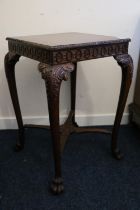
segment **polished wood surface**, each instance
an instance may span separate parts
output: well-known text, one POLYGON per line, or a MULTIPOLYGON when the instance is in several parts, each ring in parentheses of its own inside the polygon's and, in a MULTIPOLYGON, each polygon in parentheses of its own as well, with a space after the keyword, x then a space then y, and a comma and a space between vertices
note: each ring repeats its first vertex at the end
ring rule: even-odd
POLYGON ((75 32, 71 33, 66 33, 50 34, 27 36, 19 37, 7 38, 7 40, 15 40, 27 42, 32 43, 37 45, 41 45, 44 47, 57 47, 72 45, 83 45, 81 44, 87 45, 92 43, 96 45, 97 44, 107 43, 110 42, 114 43, 119 41, 123 41, 124 42, 125 40, 127 41, 130 39, 124 39, 120 39, 116 37, 100 35, 90 34, 78 33, 75 32))

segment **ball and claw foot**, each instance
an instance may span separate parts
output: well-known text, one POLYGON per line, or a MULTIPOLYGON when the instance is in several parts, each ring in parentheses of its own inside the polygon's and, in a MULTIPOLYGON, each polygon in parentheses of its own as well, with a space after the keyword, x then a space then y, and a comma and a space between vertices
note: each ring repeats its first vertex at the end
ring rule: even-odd
POLYGON ((57 195, 63 192, 64 191, 63 180, 62 178, 54 178, 53 180, 50 188, 52 193, 55 195, 57 195))
POLYGON ((117 160, 121 160, 124 156, 120 151, 119 149, 114 149, 116 150, 112 150, 113 155, 117 160))
POLYGON ((16 145, 14 149, 15 152, 21 152, 19 151, 23 150, 24 146, 20 144, 16 144, 16 145))

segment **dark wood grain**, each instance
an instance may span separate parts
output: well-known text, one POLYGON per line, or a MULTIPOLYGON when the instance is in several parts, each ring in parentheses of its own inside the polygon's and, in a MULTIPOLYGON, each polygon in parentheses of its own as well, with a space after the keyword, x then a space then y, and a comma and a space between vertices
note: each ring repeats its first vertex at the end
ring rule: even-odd
POLYGON ((9 38, 7 38, 9 47, 9 52, 5 57, 5 71, 14 108, 19 129, 19 138, 17 144, 17 149, 19 150, 23 148, 24 144, 24 127, 31 127, 48 128, 48 126, 24 125, 23 124, 17 93, 15 77, 15 63, 19 60, 20 56, 24 56, 36 60, 40 62, 38 67, 43 79, 45 80, 48 102, 48 106, 51 132, 53 145, 53 151, 55 175, 51 185, 51 191, 55 194, 60 194, 64 189, 61 167, 61 156, 68 137, 72 132, 98 132, 106 134, 111 134, 112 139, 111 141, 111 145, 113 156, 118 159, 122 159, 118 143, 118 136, 120 124, 125 106, 128 94, 132 79, 133 69, 133 64, 131 56, 128 53, 128 46, 131 39, 120 39, 115 37, 76 33, 62 33, 64 34, 43 35, 9 38), (101 128, 89 127, 79 127, 75 121, 76 88, 77 62, 87 60, 100 58, 113 56, 121 68, 122 72, 122 80, 118 105, 114 124, 112 132, 101 128), (71 107, 69 115, 66 121, 63 125, 60 125, 59 120, 59 103, 60 87, 63 80, 67 81, 69 73, 71 76, 71 107))

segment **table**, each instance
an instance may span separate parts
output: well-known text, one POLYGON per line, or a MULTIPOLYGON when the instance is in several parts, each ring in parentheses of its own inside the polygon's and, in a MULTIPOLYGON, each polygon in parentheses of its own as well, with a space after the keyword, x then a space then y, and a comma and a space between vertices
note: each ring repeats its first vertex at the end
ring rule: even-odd
MULTIPOLYGON (((119 149, 117 140, 121 120, 125 106, 132 78, 133 70, 133 62, 131 57, 128 53, 128 46, 131 39, 121 39, 114 37, 98 35, 78 33, 62 33, 58 34, 38 35, 7 38, 8 42, 9 50, 5 57, 5 70, 9 88, 14 109, 18 125, 18 131, 19 137, 16 144, 16 150, 19 151, 24 148, 24 133, 25 127, 39 127, 36 125, 24 125, 23 122, 16 88, 15 71, 15 66, 21 56, 24 56, 40 62, 38 67, 43 79, 45 80, 48 102, 48 106, 51 132, 53 144, 53 150, 55 174, 50 189, 51 187, 52 192, 56 194, 62 193, 64 189, 61 168, 61 156, 66 140, 70 133, 75 132, 99 132, 109 134, 111 134, 111 150, 114 157, 118 159, 122 159, 122 155, 119 149), (90 127, 79 127, 75 120, 75 111, 76 89, 76 82, 77 62, 100 58, 113 56, 122 70, 122 79, 118 104, 116 115, 112 132, 100 128, 90 127), (67 80, 70 73, 71 79, 71 109, 68 118, 64 124, 60 126, 59 123, 59 99, 60 87, 63 80, 67 80)), ((41 126, 47 128, 47 126, 41 126)))

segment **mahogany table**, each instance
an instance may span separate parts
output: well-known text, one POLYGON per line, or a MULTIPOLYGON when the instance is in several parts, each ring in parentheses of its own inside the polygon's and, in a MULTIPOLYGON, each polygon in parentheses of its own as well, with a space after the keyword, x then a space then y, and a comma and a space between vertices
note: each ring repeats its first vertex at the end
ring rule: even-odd
MULTIPOLYGON (((55 175, 51 185, 51 189, 53 193, 58 194, 64 191, 61 169, 61 155, 68 135, 73 132, 100 132, 108 134, 111 133, 111 150, 115 158, 121 159, 122 155, 118 147, 117 140, 119 128, 131 83, 133 71, 133 62, 131 57, 128 53, 128 46, 131 39, 120 39, 115 37, 77 33, 61 33, 63 34, 40 35, 28 36, 11 38, 7 38, 9 47, 9 51, 5 57, 5 70, 16 117, 18 125, 18 129, 19 137, 17 141, 16 148, 17 151, 21 150, 24 146, 24 131, 25 127, 39 127, 39 126, 29 125, 24 125, 23 122, 17 93, 15 77, 15 65, 21 56, 24 56, 40 62, 38 66, 46 85, 48 103, 50 126, 53 144, 53 153, 54 159, 55 175), (91 127, 79 127, 75 121, 75 109, 76 87, 76 80, 77 62, 100 58, 113 56, 122 69, 122 79, 119 100, 116 115, 112 132, 102 129, 91 127), (71 74, 71 109, 68 118, 64 124, 60 126, 59 123, 59 97, 61 82, 68 79, 68 74, 71 74)), ((43 127, 48 127, 46 126, 40 126, 43 127)))

